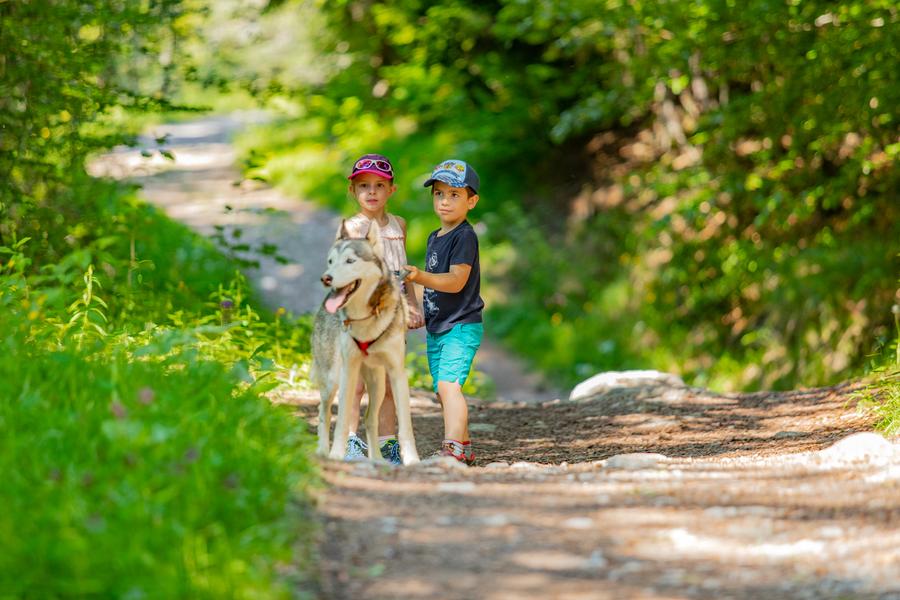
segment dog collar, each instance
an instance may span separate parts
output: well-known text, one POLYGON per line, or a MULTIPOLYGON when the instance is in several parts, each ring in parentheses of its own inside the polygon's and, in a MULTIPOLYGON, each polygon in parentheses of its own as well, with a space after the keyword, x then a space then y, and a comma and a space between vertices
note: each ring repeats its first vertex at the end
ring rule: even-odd
POLYGON ((374 311, 371 314, 365 317, 356 319, 350 318, 348 317, 343 320, 343 327, 348 328, 351 322, 363 321, 373 317, 373 316, 377 316, 378 312, 374 311))

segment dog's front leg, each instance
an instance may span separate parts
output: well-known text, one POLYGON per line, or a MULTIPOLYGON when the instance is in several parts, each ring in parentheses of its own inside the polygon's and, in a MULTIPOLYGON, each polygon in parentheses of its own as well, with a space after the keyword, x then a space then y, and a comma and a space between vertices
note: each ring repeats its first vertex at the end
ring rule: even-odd
POLYGON ((383 461, 379 445, 378 429, 380 412, 385 393, 385 373, 382 367, 364 367, 362 369, 362 375, 366 385, 369 400, 366 415, 366 424, 369 459, 373 461, 383 461))
POLYGON ((402 356, 399 361, 389 367, 388 371, 393 393, 398 424, 398 437, 403 463, 406 466, 420 462, 419 461, 412 425, 408 380, 402 356))
POLYGON ((332 460, 341 460, 345 457, 347 443, 349 435, 349 411, 348 407, 355 393, 361 364, 361 357, 345 350, 343 358, 344 367, 341 377, 341 382, 338 397, 338 407, 337 422, 335 427, 334 438, 329 456, 332 460))

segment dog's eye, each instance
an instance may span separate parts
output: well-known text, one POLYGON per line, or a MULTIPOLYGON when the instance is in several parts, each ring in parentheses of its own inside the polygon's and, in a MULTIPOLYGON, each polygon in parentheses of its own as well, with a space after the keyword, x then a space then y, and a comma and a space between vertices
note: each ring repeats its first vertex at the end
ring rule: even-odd
POLYGON ((351 264, 356 261, 355 260, 355 259, 349 257, 346 259, 346 263, 349 264, 351 264))

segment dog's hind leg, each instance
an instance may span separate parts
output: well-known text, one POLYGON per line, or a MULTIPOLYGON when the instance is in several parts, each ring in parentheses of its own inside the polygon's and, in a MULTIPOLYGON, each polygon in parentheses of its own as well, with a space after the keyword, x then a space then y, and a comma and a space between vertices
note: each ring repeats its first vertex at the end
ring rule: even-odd
POLYGON ((332 460, 342 460, 346 453, 346 448, 349 435, 349 404, 356 389, 360 370, 360 360, 357 356, 355 360, 344 354, 344 369, 342 369, 341 380, 338 395, 338 408, 337 421, 334 433, 334 438, 329 456, 332 460))
POLYGON ((336 385, 330 382, 320 388, 320 399, 318 421, 318 439, 317 454, 321 456, 327 456, 329 447, 329 435, 331 424, 331 408, 336 391, 336 385))
POLYGON ((384 367, 363 367, 362 374, 368 393, 368 406, 366 414, 366 425, 369 459, 373 461, 383 461, 379 446, 378 428, 380 412, 385 393, 385 378, 384 367))
POLYGON ((394 399, 398 424, 398 436, 403 464, 408 465, 418 463, 419 459, 412 426, 409 390, 406 372, 402 362, 398 365, 394 366, 387 371, 390 378, 394 399))

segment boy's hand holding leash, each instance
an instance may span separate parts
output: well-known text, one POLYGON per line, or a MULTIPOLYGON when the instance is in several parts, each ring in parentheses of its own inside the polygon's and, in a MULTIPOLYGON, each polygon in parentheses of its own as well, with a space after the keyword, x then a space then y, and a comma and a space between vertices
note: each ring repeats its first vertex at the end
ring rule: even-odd
POLYGON ((401 276, 405 282, 414 283, 419 272, 419 270, 416 266, 410 265, 405 265, 400 273, 401 276))
POLYGON ((450 271, 446 273, 433 273, 422 270, 412 265, 405 265, 400 273, 407 272, 404 281, 411 283, 415 283, 434 290, 447 293, 457 293, 465 286, 471 271, 471 266, 463 264, 450 265, 450 271))

